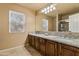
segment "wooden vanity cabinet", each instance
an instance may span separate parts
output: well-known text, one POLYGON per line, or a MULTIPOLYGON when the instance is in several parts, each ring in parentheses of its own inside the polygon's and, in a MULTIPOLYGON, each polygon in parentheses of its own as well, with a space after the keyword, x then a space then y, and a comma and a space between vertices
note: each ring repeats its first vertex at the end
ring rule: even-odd
POLYGON ((74 56, 74 47, 68 45, 62 44, 58 44, 58 55, 61 56, 74 56))
POLYGON ((44 38, 40 38, 40 53, 45 56, 45 51, 46 47, 45 49, 46 44, 46 40, 44 38))
POLYGON ((49 56, 57 56, 57 43, 49 40, 47 40, 46 43, 46 55, 49 56))
POLYGON ((30 46, 31 46, 37 50, 43 55, 46 56, 44 55, 49 56, 79 56, 79 48, 66 44, 58 43, 60 42, 55 42, 51 40, 46 39, 39 37, 31 35, 28 35, 29 42, 30 46))

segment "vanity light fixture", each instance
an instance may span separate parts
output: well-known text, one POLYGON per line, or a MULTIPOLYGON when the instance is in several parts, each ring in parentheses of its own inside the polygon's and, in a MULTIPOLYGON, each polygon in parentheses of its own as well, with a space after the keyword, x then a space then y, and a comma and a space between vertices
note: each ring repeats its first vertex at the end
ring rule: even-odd
POLYGON ((41 10, 41 13, 47 14, 48 13, 54 11, 52 10, 56 10, 56 6, 55 8, 56 4, 52 4, 50 5, 45 8, 41 10))
POLYGON ((45 12, 43 11, 45 10, 41 10, 41 13, 45 12))

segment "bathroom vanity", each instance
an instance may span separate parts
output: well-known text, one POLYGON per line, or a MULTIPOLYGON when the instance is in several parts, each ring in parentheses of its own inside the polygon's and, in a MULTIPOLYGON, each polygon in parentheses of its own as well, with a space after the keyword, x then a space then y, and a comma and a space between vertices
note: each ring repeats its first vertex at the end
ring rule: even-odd
POLYGON ((42 34, 29 34, 28 37, 30 47, 31 46, 39 52, 44 56, 79 56, 79 40, 71 39, 73 40, 69 39, 71 40, 63 38, 56 36, 46 36, 42 34))

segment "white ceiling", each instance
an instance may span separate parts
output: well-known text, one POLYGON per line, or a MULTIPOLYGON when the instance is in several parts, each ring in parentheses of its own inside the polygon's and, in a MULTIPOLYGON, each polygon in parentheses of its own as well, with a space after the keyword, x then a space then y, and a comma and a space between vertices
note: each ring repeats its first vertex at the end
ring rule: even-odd
POLYGON ((46 7, 48 3, 20 3, 18 4, 29 8, 30 9, 35 11, 45 7, 45 5, 46 7))
MULTIPOLYGON (((56 3, 56 10, 49 13, 46 15, 52 16, 56 14, 57 13, 62 14, 66 14, 71 13, 77 11, 79 11, 79 3, 56 3)), ((27 7, 32 10, 36 11, 47 6, 48 5, 50 4, 48 3, 20 3, 18 4, 26 7, 27 7)))
POLYGON ((79 12, 79 3, 60 3, 56 4, 56 10, 49 13, 50 14, 47 14, 51 16, 52 14, 52 16, 57 13, 60 14, 64 15, 69 14, 76 12, 79 12))

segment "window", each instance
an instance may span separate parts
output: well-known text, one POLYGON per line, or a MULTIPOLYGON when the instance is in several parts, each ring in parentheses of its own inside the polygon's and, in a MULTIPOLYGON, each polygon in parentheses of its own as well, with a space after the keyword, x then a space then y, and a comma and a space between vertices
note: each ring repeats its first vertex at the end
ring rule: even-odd
POLYGON ((10 10, 9 13, 9 32, 11 33, 20 32, 24 32, 25 28, 24 26, 25 24, 25 15, 22 13, 10 10))
POLYGON ((69 31, 74 32, 79 32, 79 13, 71 15, 69 17, 69 31))
POLYGON ((47 19, 43 19, 42 22, 42 27, 43 31, 48 31, 48 20, 47 19))

